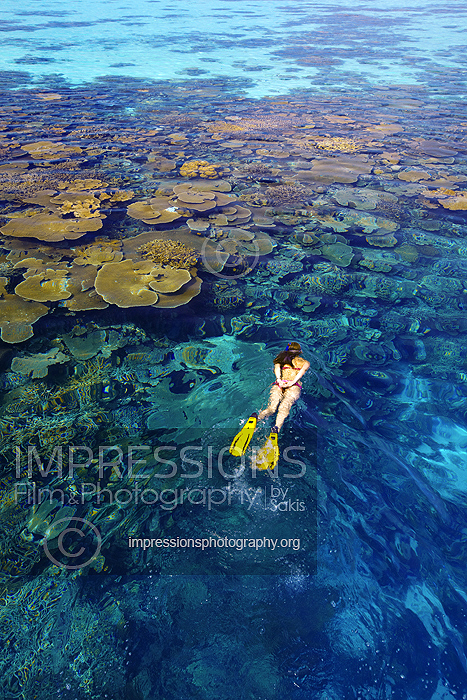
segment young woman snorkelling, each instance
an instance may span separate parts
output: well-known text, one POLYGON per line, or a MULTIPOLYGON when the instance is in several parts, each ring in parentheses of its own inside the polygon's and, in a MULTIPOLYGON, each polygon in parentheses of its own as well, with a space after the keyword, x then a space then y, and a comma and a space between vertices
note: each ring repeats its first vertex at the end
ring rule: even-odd
POLYGON ((301 349, 299 342, 291 342, 286 346, 285 350, 279 353, 274 360, 274 371, 276 379, 270 390, 268 406, 258 413, 253 413, 241 430, 235 437, 230 447, 230 453, 236 456, 240 456, 244 454, 252 438, 258 419, 263 419, 277 412, 274 426, 263 447, 256 456, 255 465, 257 469, 273 469, 277 463, 279 455, 279 451, 277 442, 278 434, 293 405, 300 395, 302 386, 300 380, 308 369, 311 364, 300 355, 301 349))

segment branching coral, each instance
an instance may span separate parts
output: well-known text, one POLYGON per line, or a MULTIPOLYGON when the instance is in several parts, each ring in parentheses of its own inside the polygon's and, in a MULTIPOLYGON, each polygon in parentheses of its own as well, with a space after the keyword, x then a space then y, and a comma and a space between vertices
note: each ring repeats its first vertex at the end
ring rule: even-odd
POLYGON ((143 257, 148 258, 153 262, 159 265, 166 265, 180 269, 189 269, 197 264, 199 254, 193 249, 188 247, 179 241, 175 240, 166 240, 156 239, 139 247, 138 250, 142 253, 143 257))
POLYGON ((283 184, 266 188, 264 193, 267 198, 267 200, 270 204, 278 206, 286 204, 296 204, 307 201, 311 194, 310 190, 304 186, 297 184, 283 184))
POLYGON ((358 150, 358 145, 352 140, 339 137, 330 137, 317 141, 316 142, 316 146, 321 149, 330 151, 353 152, 358 150))
POLYGON ((99 215, 100 201, 92 196, 90 196, 83 199, 81 198, 74 202, 69 199, 65 199, 64 204, 58 208, 61 214, 72 214, 77 218, 93 218, 99 215))

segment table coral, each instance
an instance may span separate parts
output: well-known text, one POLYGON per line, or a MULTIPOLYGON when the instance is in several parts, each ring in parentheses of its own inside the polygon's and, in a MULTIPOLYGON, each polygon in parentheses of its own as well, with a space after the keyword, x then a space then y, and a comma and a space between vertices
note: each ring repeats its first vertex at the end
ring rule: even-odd
POLYGON ((332 194, 332 200, 343 206, 349 206, 361 210, 373 210, 380 207, 383 204, 395 204, 398 200, 396 196, 390 193, 379 190, 368 188, 341 188, 332 194))
POLYGON ((95 283, 96 290, 104 300, 121 308, 156 305, 160 307, 171 308, 187 303, 193 296, 199 293, 201 280, 192 276, 191 272, 186 269, 156 266, 152 261, 136 262, 129 259, 117 263, 107 263, 98 272, 95 283), (171 295, 174 291, 181 293, 171 295))
POLYGON ((91 190, 102 189, 107 187, 108 183, 95 178, 88 178, 84 179, 77 179, 70 181, 62 181, 58 183, 58 190, 74 191, 72 192, 91 190))
POLYGON ((175 169, 177 164, 176 160, 165 158, 167 157, 162 156, 157 152, 152 152, 148 154, 148 165, 144 166, 146 170, 156 170, 160 172, 169 172, 175 169))
POLYGON ((8 294, 5 289, 8 280, 4 277, 0 277, 0 311, 1 315, 0 324, 1 331, 0 336, 3 341, 10 343, 17 343, 22 342, 33 336, 33 330, 32 325, 41 317, 47 314, 49 310, 48 307, 40 303, 25 300, 14 294, 8 294))
POLYGON ((0 229, 4 235, 23 238, 34 238, 46 241, 60 241, 66 239, 76 239, 82 236, 87 232, 96 231, 103 227, 101 218, 69 219, 64 219, 58 215, 51 212, 46 212, 27 217, 13 219, 0 229))
MULTIPOLYGON (((195 277, 191 277, 190 281, 185 284, 175 293, 169 294, 158 292, 159 298, 157 304, 153 305, 159 308, 175 308, 187 304, 193 297, 198 295, 201 290, 202 280, 197 276, 195 277)), ((179 272, 184 272, 180 270, 179 272)))
POLYGON ((11 370, 25 376, 31 376, 31 378, 42 378, 47 376, 49 366, 59 363, 67 362, 69 358, 57 348, 53 348, 45 353, 40 353, 28 356, 18 356, 13 358, 11 365, 11 370))
POLYGON ((102 350, 106 336, 106 332, 100 328, 92 331, 83 333, 82 335, 77 335, 73 332, 63 336, 63 340, 68 349, 76 359, 80 361, 90 359, 98 354, 102 350))
POLYGON ((36 142, 22 145, 22 149, 30 154, 33 159, 51 160, 83 153, 81 147, 66 145, 59 142, 45 141, 36 142))
POLYGON ((158 301, 157 293, 148 288, 149 282, 154 279, 151 273, 153 262, 134 262, 130 259, 119 262, 105 263, 98 272, 95 283, 96 290, 104 300, 121 308, 152 305, 158 301))
POLYGON ((202 160, 195 160, 193 161, 187 161, 180 167, 180 175, 184 177, 193 178, 197 177, 209 179, 216 179, 225 172, 224 166, 210 164, 208 161, 202 160))
MULTIPOLYGON (((187 224, 191 231, 196 231, 203 232, 208 230, 211 224, 210 219, 188 219, 187 224)), ((229 223, 226 217, 225 219, 225 223, 229 223)))
POLYGON ((185 284, 191 280, 191 273, 186 269, 156 266, 151 269, 151 275, 155 278, 149 282, 149 286, 152 290, 163 293, 176 292, 185 284))
POLYGON ((249 209, 238 204, 230 204, 222 209, 222 214, 227 220, 227 224, 243 224, 248 222, 251 218, 251 212, 249 209))
POLYGON ((74 262, 77 265, 88 265, 99 266, 107 262, 118 262, 122 260, 123 254, 112 246, 100 245, 93 244, 89 246, 84 246, 79 248, 73 249, 76 255, 74 262))
POLYGON ((147 223, 168 223, 181 217, 182 213, 177 211, 176 202, 176 198, 171 191, 168 196, 157 191, 156 196, 142 201, 135 202, 129 205, 127 209, 127 214, 133 218, 141 220, 147 223))
POLYGON ((431 174, 423 170, 411 169, 398 172, 397 177, 401 180, 411 182, 418 182, 421 180, 427 180, 431 179, 431 174))
POLYGON ((345 267, 349 266, 354 256, 354 254, 351 247, 344 243, 340 242, 337 242, 330 245, 326 245, 321 248, 319 252, 334 264, 345 267))
POLYGON ((29 276, 15 287, 15 294, 23 298, 40 302, 49 301, 57 301, 67 299, 71 296, 71 292, 67 289, 68 278, 66 269, 56 270, 48 269, 39 274, 29 276))
POLYGON ((441 187, 436 190, 426 190, 421 193, 424 196, 431 199, 437 199, 438 203, 442 205, 444 208, 452 210, 467 210, 467 191, 454 190, 441 187))
POLYGON ((94 289, 87 291, 73 290, 73 293, 71 297, 63 302, 64 306, 71 311, 77 311, 98 310, 107 308, 109 306, 94 289))
POLYGON ((309 181, 321 184, 344 183, 350 183, 357 182, 360 175, 371 173, 373 165, 371 160, 363 156, 339 156, 334 158, 330 157, 312 161, 310 169, 300 170, 296 173, 294 179, 309 181))
POLYGON ((201 183, 196 182, 176 185, 173 189, 178 198, 176 202, 175 206, 195 211, 204 212, 219 207, 224 207, 235 204, 235 198, 215 189, 208 189, 205 183, 201 183))

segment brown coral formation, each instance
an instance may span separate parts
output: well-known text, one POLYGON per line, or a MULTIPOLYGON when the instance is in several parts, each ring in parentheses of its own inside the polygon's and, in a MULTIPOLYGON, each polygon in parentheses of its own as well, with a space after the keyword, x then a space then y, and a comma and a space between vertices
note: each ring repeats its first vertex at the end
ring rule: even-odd
POLYGON ((39 205, 40 209, 30 209, 19 212, 13 212, 9 214, 10 221, 0 229, 5 235, 24 238, 31 237, 47 241, 58 241, 66 239, 76 239, 88 232, 98 231, 102 226, 102 219, 107 218, 101 209, 103 201, 107 209, 121 201, 125 201, 133 197, 133 192, 117 190, 109 193, 102 189, 95 189, 104 187, 108 184, 99 180, 91 178, 69 182, 62 181, 55 183, 56 189, 39 189, 32 193, 17 195, 25 203, 39 205))
POLYGON ((177 197, 176 206, 199 212, 203 212, 220 207, 224 207, 233 204, 235 198, 221 191, 211 188, 204 183, 196 182, 192 183, 183 183, 174 187, 173 190, 177 197))
POLYGON ((310 196, 311 192, 306 186, 295 184, 283 184, 266 188, 264 193, 269 204, 277 206, 289 204, 296 204, 306 202, 310 196))
POLYGON ((159 265, 169 265, 174 268, 181 269, 189 269, 195 266, 200 255, 192 248, 190 248, 177 240, 166 240, 156 239, 140 246, 137 250, 142 253, 143 257, 148 258, 153 262, 159 265))
POLYGON ((180 167, 180 174, 182 177, 193 178, 197 178, 216 179, 226 171, 222 166, 210 164, 208 161, 202 160, 195 160, 193 161, 187 161, 180 167))
POLYGON ((71 296, 71 292, 67 289, 67 270, 60 270, 48 269, 38 274, 29 276, 16 286, 15 290, 15 294, 25 299, 42 302, 47 301, 58 301, 67 299, 71 296))
POLYGON ((48 307, 40 303, 27 301, 16 295, 7 293, 5 288, 8 281, 6 277, 0 277, 0 327, 1 331, 0 336, 3 341, 10 343, 17 343, 22 342, 33 336, 33 330, 32 325, 41 317, 48 313, 48 307))
POLYGON ((95 286, 96 290, 103 299, 109 303, 114 304, 122 308, 127 308, 135 306, 147 306, 157 302, 158 296, 155 292, 149 289, 149 282, 154 279, 151 273, 153 265, 150 261, 137 263, 129 259, 116 263, 106 263, 100 269, 96 277, 95 286))
POLYGON ((341 188, 334 193, 332 197, 335 202, 343 206, 347 206, 361 210, 372 210, 385 206, 397 204, 397 197, 390 193, 369 188, 341 188))
POLYGON ((299 180, 303 180, 325 185, 335 183, 352 183, 357 182, 360 175, 371 173, 373 164, 369 159, 363 156, 341 156, 337 157, 330 157, 313 160, 309 170, 301 170, 297 172, 295 178, 299 180))
POLYGON ((160 231, 140 234, 134 237, 128 238, 123 241, 123 252, 126 257, 135 259, 141 256, 140 247, 159 239, 163 243, 173 239, 171 237, 176 235, 177 240, 188 248, 197 252, 201 258, 204 265, 211 271, 217 272, 221 272, 229 256, 225 253, 220 253, 215 246, 215 242, 191 232, 189 228, 180 228, 175 231, 166 232, 160 231))
POLYGON ((130 204, 127 209, 127 214, 131 217, 142 221, 148 224, 162 224, 169 223, 180 218, 183 214, 177 210, 176 203, 176 199, 162 196, 157 196, 144 201, 140 201, 130 204))
POLYGON ((51 160, 73 156, 82 153, 82 149, 77 146, 68 146, 60 142, 44 141, 40 141, 22 145, 22 149, 31 155, 32 159, 51 160))
POLYGON ((437 200, 442 207, 451 210, 467 210, 467 191, 461 191, 443 188, 439 188, 438 190, 425 191, 421 194, 428 198, 437 200))
POLYGON ((103 244, 95 244, 74 249, 76 256, 74 260, 76 265, 90 265, 99 266, 107 262, 119 262, 123 257, 122 253, 111 246, 103 244))
POLYGON ((60 363, 67 362, 69 358, 57 348, 53 348, 45 353, 40 353, 28 356, 18 356, 12 359, 11 370, 24 376, 31 376, 31 378, 42 378, 47 376, 49 366, 60 363))
POLYGON ((98 272, 95 283, 96 290, 104 300, 121 308, 155 305, 170 308, 186 303, 196 294, 200 291, 200 280, 193 278, 189 270, 157 266, 152 261, 138 262, 128 259, 117 263, 107 263, 98 272), (173 296, 169 295, 181 290, 181 293, 173 296))
POLYGON ((53 203, 58 205, 58 211, 63 215, 71 214, 76 218, 93 218, 99 216, 101 203, 99 199, 92 194, 82 193, 70 193, 68 192, 53 198, 53 203))
POLYGON ((358 146, 353 140, 340 137, 329 137, 316 141, 316 145, 319 149, 331 151, 352 152, 358 150, 358 146))
POLYGON ((101 218, 65 219, 58 215, 51 212, 47 212, 13 219, 0 229, 3 235, 24 238, 34 238, 46 241, 60 241, 66 239, 76 239, 91 231, 98 231, 102 226, 101 218))
POLYGON ((101 189, 108 187, 108 183, 107 183, 95 178, 87 178, 83 179, 76 179, 68 182, 64 181, 58 183, 58 190, 64 190, 74 192, 94 190, 101 189))

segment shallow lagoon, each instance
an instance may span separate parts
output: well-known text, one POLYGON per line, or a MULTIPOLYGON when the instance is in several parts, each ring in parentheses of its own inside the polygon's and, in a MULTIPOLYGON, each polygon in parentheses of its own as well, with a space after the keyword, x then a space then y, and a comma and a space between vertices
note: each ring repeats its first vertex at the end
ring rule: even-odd
MULTIPOLYGON (((9 2, 2 18, 1 202, 2 580, 3 685, 6 698, 412 698, 434 700, 461 697, 467 684, 464 632, 466 588, 464 559, 466 407, 465 293, 467 184, 463 30, 465 8, 396 3, 346 8, 306 3, 207 3, 140 3, 137 10, 119 4, 54 7, 9 2), (272 379, 271 358, 292 339, 299 340, 310 363, 302 395, 280 435, 281 458, 275 476, 250 470, 251 449, 242 463, 228 455, 229 442, 251 410, 264 406, 272 379)), ((253 443, 262 444, 272 424, 260 424, 253 443)))

